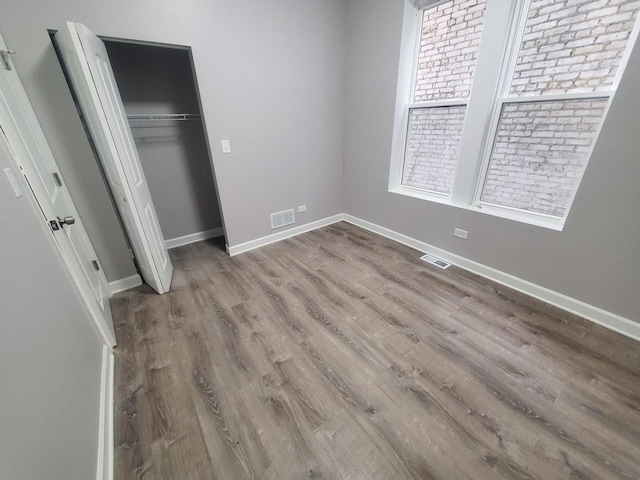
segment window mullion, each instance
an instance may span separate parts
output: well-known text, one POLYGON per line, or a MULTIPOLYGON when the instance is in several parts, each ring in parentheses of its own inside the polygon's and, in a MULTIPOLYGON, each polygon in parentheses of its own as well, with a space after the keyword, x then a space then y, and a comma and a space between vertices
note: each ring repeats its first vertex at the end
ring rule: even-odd
POLYGON ((510 40, 514 33, 511 27, 512 19, 521 7, 522 0, 495 0, 488 2, 485 17, 484 33, 480 44, 474 77, 467 109, 460 147, 460 153, 451 198, 454 205, 467 206, 472 204, 476 185, 480 172, 480 161, 482 152, 490 132, 489 127, 503 76, 504 58, 509 50, 510 40))
POLYGON ((497 81, 496 93, 490 112, 487 116, 488 122, 487 134, 477 151, 475 173, 474 179, 469 179, 460 186, 465 189, 464 202, 468 205, 478 206, 488 168, 503 105, 506 100, 511 78, 514 72, 518 54, 526 23, 526 19, 531 0, 515 0, 512 4, 512 9, 509 16, 507 29, 508 33, 504 40, 504 53, 497 81), (504 58, 508 59, 505 63, 504 58))

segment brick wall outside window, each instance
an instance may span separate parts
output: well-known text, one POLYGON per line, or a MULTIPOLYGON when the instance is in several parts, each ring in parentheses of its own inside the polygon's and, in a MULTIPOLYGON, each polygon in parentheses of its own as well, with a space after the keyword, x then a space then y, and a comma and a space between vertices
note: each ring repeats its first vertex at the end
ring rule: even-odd
POLYGON ((420 46, 413 99, 414 103, 451 99, 466 99, 469 95, 475 67, 478 48, 481 39, 486 0, 449 0, 435 7, 426 9, 423 15, 420 46))
POLYGON ((529 12, 521 46, 510 91, 510 96, 600 91, 610 89, 616 74, 636 18, 640 1, 610 0, 533 0, 529 12))
POLYGON ((422 108, 412 110, 410 116, 403 179, 404 185, 420 188, 435 192, 447 194, 451 192, 458 156, 459 147, 466 110, 465 106, 449 107, 422 108))

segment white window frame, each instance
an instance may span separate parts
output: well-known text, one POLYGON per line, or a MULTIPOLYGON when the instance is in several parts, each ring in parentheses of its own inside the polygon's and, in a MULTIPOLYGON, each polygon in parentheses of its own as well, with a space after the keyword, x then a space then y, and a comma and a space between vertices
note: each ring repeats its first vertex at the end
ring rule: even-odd
POLYGON ((419 1, 412 3, 406 1, 404 14, 389 181, 388 192, 452 206, 559 231, 563 229, 606 117, 640 29, 640 14, 636 21, 611 88, 604 91, 563 94, 508 97, 511 76, 514 72, 531 0, 487 0, 483 29, 470 96, 465 100, 453 100, 412 104, 420 42, 423 11, 444 1, 419 1), (498 128, 503 105, 513 103, 579 99, 602 98, 608 100, 575 190, 562 217, 488 203, 481 200, 493 146, 498 128), (412 109, 418 108, 457 105, 467 105, 457 167, 451 194, 431 192, 402 184, 410 113, 412 109))

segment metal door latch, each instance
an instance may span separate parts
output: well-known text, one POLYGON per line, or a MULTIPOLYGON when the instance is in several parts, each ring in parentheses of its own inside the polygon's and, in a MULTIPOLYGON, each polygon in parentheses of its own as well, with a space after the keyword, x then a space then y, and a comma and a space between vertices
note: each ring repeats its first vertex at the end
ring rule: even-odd
POLYGON ((76 221, 77 220, 73 217, 71 216, 67 216, 63 218, 59 217, 57 217, 60 227, 64 227, 64 225, 73 225, 76 221))
POLYGON ((0 55, 2 58, 3 62, 5 65, 7 70, 12 70, 11 62, 11 58, 10 55, 13 55, 17 53, 13 50, 0 50, 0 55))
POLYGON ((72 225, 76 222, 75 218, 71 216, 67 216, 63 218, 62 218, 58 216, 56 220, 50 220, 49 223, 50 226, 53 231, 58 231, 66 225, 72 225))

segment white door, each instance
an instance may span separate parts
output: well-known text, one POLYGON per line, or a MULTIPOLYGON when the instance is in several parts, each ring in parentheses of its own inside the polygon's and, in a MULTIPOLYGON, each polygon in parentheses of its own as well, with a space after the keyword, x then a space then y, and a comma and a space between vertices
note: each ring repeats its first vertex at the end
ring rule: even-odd
POLYGON ((55 34, 54 39, 64 63, 78 102, 113 194, 117 206, 130 239, 139 268, 145 281, 160 294, 169 291, 173 269, 142 168, 104 44, 98 37, 81 24, 67 22, 66 26, 55 34))
MULTIPOLYGON (((97 257, 79 216, 59 173, 57 165, 33 110, 11 61, 5 53, 2 57, 0 69, 0 153, 9 157, 25 179, 43 214, 43 220, 49 224, 64 261, 68 268, 74 282, 106 343, 112 348, 116 343, 109 302, 110 292, 106 278, 97 261, 97 257), (60 223, 59 219, 66 223, 60 223)), ((0 51, 8 51, 0 35, 0 51)))

